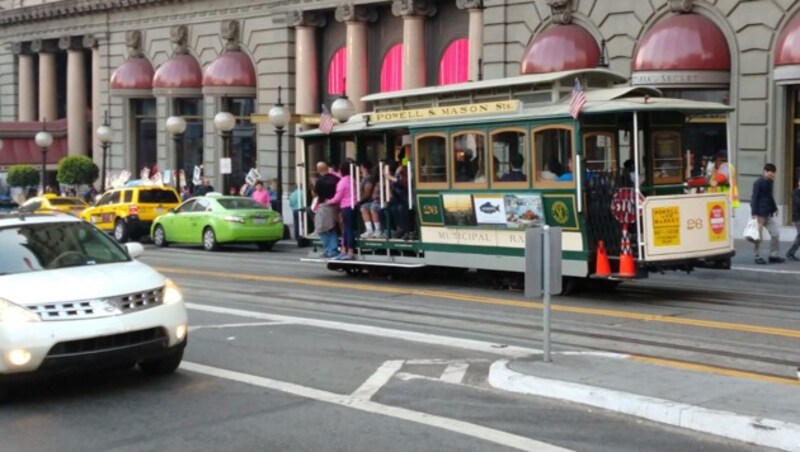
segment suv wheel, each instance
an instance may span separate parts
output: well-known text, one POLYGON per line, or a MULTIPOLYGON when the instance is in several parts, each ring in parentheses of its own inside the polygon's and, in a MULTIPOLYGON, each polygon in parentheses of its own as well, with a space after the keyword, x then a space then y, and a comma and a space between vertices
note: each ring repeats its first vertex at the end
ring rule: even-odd
POLYGON ((169 374, 174 372, 181 363, 183 355, 183 348, 165 355, 159 358, 146 360, 142 361, 138 364, 141 371, 148 375, 156 376, 169 374))
POLYGON ((121 219, 117 219, 115 223, 114 230, 114 237, 118 242, 123 243, 127 242, 129 237, 128 227, 126 223, 121 219))
POLYGON ((153 233, 153 242, 155 246, 160 247, 164 247, 168 246, 168 242, 167 242, 164 229, 161 225, 157 225, 153 233))
POLYGON ((211 227, 206 227, 203 232, 203 244, 204 248, 208 251, 214 251, 218 249, 218 245, 214 231, 211 227))

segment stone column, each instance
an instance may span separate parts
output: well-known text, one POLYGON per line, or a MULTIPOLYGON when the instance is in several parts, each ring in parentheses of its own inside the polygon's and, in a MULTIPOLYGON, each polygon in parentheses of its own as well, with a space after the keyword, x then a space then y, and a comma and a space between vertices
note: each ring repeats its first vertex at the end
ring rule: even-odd
POLYGON ((346 43, 347 61, 345 93, 354 104, 356 113, 366 111, 366 105, 361 100, 369 91, 367 46, 368 48, 367 23, 377 20, 377 14, 374 9, 361 6, 356 6, 351 3, 346 3, 337 7, 335 14, 337 21, 346 22, 346 43))
POLYGON ((91 115, 92 123, 88 133, 92 134, 90 139, 93 159, 96 164, 101 168, 102 162, 102 157, 101 144, 95 132, 102 123, 101 92, 101 56, 99 50, 99 40, 96 35, 88 34, 83 36, 83 47, 91 49, 91 100, 91 115))
POLYGON ((484 37, 483 36, 484 30, 483 9, 482 0, 457 0, 457 7, 461 9, 467 9, 469 14, 469 27, 468 31, 469 35, 469 71, 468 78, 472 81, 476 81, 482 78, 481 62, 482 62, 484 37))
POLYGON ((295 106, 297 114, 310 114, 320 111, 321 106, 318 85, 318 77, 319 71, 317 58, 318 52, 316 41, 316 29, 325 25, 325 17, 321 14, 312 12, 294 11, 288 14, 287 22, 295 29, 295 106))
POLYGON ((436 3, 423 0, 394 0, 392 4, 392 11, 394 15, 403 18, 403 88, 406 89, 422 87, 426 86, 426 73, 425 36, 424 32, 425 18, 436 14, 436 3))
POLYGON ((34 84, 35 80, 33 55, 29 52, 29 46, 25 43, 17 42, 13 44, 13 50, 18 58, 18 113, 17 117, 18 121, 36 121, 35 87, 34 84))
POLYGON ((87 113, 87 99, 85 87, 85 77, 83 46, 82 38, 76 38, 69 36, 64 36, 59 41, 59 47, 67 52, 67 111, 68 133, 68 147, 69 155, 87 155, 87 127, 86 123, 87 113))
POLYGON ((58 119, 57 108, 56 63, 55 58, 56 47, 52 42, 39 39, 32 41, 31 47, 32 51, 39 54, 39 120, 54 120, 58 119))

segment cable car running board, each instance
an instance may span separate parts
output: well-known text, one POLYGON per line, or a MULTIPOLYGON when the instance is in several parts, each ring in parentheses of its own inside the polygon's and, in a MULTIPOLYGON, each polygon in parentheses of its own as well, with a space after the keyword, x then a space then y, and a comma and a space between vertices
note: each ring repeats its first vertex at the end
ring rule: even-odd
POLYGON ((392 262, 379 262, 359 260, 340 260, 317 258, 301 258, 300 262, 311 263, 333 264, 354 265, 378 266, 385 267, 410 268, 422 268, 426 266, 426 264, 408 264, 392 262))

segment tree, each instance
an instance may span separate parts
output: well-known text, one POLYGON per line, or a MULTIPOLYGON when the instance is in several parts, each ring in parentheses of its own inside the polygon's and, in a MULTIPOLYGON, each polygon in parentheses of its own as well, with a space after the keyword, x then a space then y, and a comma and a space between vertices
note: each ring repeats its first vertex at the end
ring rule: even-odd
POLYGON ((38 186, 40 179, 39 171, 31 165, 19 164, 10 167, 7 176, 7 183, 13 187, 31 187, 38 186))
POLYGON ((91 159, 85 156, 71 156, 62 159, 59 164, 57 179, 59 183, 72 185, 89 185, 94 183, 99 177, 99 168, 91 159))

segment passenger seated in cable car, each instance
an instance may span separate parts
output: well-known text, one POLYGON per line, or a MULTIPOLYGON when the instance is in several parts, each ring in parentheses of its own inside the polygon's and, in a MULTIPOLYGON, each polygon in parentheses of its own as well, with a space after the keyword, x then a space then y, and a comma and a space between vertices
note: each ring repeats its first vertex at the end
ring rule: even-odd
POLYGON ((573 181, 574 179, 572 168, 573 165, 572 158, 570 158, 567 164, 567 170, 560 174, 556 180, 556 181, 563 182, 573 181))
POLYGON ((504 182, 521 181, 526 181, 527 179, 522 169, 524 164, 524 158, 520 153, 515 153, 510 156, 510 168, 508 172, 502 176, 500 180, 504 182))

